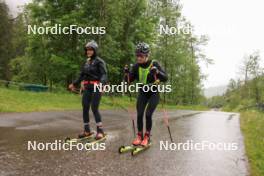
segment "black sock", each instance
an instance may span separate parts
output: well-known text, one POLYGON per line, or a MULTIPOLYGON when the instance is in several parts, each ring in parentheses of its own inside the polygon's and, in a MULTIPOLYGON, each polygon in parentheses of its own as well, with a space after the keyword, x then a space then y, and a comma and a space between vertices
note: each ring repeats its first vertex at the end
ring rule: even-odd
POLYGON ((97 126, 97 133, 103 133, 103 131, 102 126, 97 126))
POLYGON ((85 132, 91 133, 90 132, 90 128, 89 124, 85 124, 84 127, 85 132))

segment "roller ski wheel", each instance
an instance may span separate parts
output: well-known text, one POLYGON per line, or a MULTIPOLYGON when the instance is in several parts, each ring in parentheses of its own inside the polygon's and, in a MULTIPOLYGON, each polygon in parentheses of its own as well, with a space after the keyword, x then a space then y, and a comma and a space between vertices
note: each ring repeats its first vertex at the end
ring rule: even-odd
POLYGON ((78 138, 74 138, 66 137, 64 141, 66 143, 76 143, 83 142, 87 142, 91 141, 94 137, 93 133, 94 134, 92 131, 91 135, 90 135, 86 137, 78 138))
POLYGON ((146 146, 138 146, 134 148, 131 152, 131 156, 134 156, 148 149, 149 149, 152 144, 153 143, 150 143, 146 146))
POLYGON ((89 147, 97 143, 100 143, 106 140, 107 139, 107 135, 105 133, 104 136, 102 138, 98 139, 97 140, 94 136, 91 141, 90 141, 85 144, 88 148, 89 147))
POLYGON ((72 139, 70 137, 66 137, 64 140, 65 143, 67 143, 72 139))
POLYGON ((120 154, 130 152, 133 150, 135 150, 133 149, 137 146, 131 145, 129 146, 123 146, 119 147, 118 151, 120 154))

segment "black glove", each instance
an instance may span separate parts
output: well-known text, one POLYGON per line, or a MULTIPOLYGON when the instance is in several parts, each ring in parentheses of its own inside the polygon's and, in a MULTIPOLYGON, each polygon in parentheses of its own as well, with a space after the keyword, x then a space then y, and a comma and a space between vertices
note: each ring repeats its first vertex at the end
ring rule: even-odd
POLYGON ((102 85, 106 85, 108 82, 106 74, 105 76, 104 74, 100 80, 100 82, 102 85))
POLYGON ((154 67, 151 67, 150 72, 153 76, 154 75, 159 73, 159 69, 158 71, 157 67, 153 66, 154 67))

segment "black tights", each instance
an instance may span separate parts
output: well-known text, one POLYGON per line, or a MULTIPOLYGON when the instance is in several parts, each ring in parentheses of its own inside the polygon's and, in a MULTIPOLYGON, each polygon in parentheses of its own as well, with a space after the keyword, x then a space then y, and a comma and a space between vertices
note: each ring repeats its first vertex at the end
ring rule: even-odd
POLYGON ((159 93, 147 92, 149 93, 141 92, 140 90, 137 100, 137 127, 139 132, 143 132, 143 120, 144 112, 145 110, 146 108, 146 130, 150 132, 152 127, 152 115, 154 112, 159 102, 159 93), (148 103, 147 110, 146 107, 146 106, 148 103))
POLYGON ((87 131, 91 130, 89 128, 89 124, 90 120, 89 117, 89 113, 90 105, 92 110, 94 116, 97 126, 101 126, 101 116, 98 109, 100 103, 101 97, 101 92, 97 89, 95 93, 93 87, 88 87, 88 88, 84 90, 82 98, 83 114, 83 121, 85 130, 87 131))

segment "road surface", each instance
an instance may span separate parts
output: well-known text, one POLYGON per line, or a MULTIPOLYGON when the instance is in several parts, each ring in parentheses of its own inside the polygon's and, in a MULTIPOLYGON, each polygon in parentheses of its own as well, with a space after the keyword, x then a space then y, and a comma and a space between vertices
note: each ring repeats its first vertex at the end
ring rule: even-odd
POLYGON ((168 112, 173 139, 173 145, 168 151, 161 147, 160 142, 170 141, 167 129, 164 125, 162 120, 163 112, 156 112, 154 117, 152 137, 153 144, 152 147, 137 156, 133 157, 128 153, 119 155, 118 150, 119 146, 130 143, 133 138, 133 132, 131 127, 130 114, 121 110, 113 110, 111 111, 102 111, 102 115, 104 119, 105 130, 108 134, 108 138, 105 143, 106 149, 102 151, 65 151, 61 150, 53 151, 39 151, 27 150, 28 145, 28 141, 37 141, 38 143, 53 142, 56 140, 62 140, 67 136, 75 137, 80 131, 82 127, 81 113, 72 111, 60 112, 6 113, 0 115, 0 175, 32 175, 36 176, 53 175, 95 175, 114 176, 129 175, 133 176, 138 175, 157 176, 161 175, 176 176, 244 176, 248 175, 248 169, 247 158, 245 155, 243 137, 240 130, 239 121, 239 115, 230 113, 210 111, 205 112, 185 111, 178 111, 172 110, 168 112), (204 150, 180 148, 176 151, 175 146, 180 143, 191 143, 196 144, 206 143, 229 145, 234 144, 235 148, 226 150, 205 148, 204 150))

